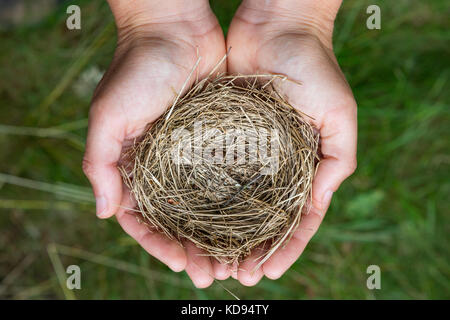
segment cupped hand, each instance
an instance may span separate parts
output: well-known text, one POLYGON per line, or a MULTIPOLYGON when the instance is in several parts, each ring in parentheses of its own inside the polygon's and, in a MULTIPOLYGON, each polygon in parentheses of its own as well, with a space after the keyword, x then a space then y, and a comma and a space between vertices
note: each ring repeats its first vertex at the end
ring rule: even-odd
MULTIPOLYGON (((92 184, 96 200, 97 214, 99 218, 108 218, 115 215, 123 229, 131 236, 147 251, 175 271, 181 271, 185 269, 197 287, 205 287, 211 284, 214 272, 225 277, 227 271, 216 263, 212 263, 208 257, 198 256, 199 250, 189 243, 182 246, 157 232, 152 232, 143 224, 138 223, 135 217, 127 213, 126 208, 134 207, 133 201, 123 183, 116 165, 124 147, 132 143, 133 139, 141 135, 147 126, 163 114, 182 87, 200 56, 201 60, 186 89, 198 78, 205 78, 225 53, 225 43, 222 31, 206 1, 196 1, 188 8, 184 8, 177 11, 170 5, 161 9, 137 8, 134 12, 132 6, 123 1, 111 2, 113 11, 118 29, 118 42, 113 61, 96 90, 91 106, 86 150, 83 162, 83 170, 92 184)), ((221 72, 226 68, 223 64, 221 72)))
POLYGON ((326 8, 318 8, 318 1, 274 1, 265 5, 258 1, 244 0, 232 22, 227 38, 227 46, 232 47, 228 59, 228 71, 232 73, 251 74, 283 74, 290 80, 276 82, 277 89, 284 94, 295 108, 313 118, 312 123, 320 132, 322 159, 313 182, 312 193, 312 205, 309 213, 303 216, 299 226, 286 246, 277 250, 255 274, 251 272, 257 262, 252 255, 243 262, 234 276, 244 285, 254 285, 264 276, 276 280, 299 258, 305 247, 320 225, 329 205, 333 194, 339 186, 356 168, 357 117, 355 100, 344 76, 340 69, 332 49, 332 40, 333 22, 339 6, 336 1, 328 3, 326 8), (311 3, 312 8, 304 4, 311 3))

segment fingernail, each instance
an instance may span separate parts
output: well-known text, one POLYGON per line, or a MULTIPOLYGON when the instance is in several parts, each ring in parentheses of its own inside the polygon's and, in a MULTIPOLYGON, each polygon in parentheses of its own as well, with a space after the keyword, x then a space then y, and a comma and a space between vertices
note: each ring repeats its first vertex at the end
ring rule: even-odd
POLYGON ((102 218, 105 212, 106 212, 107 206, 107 201, 105 197, 101 196, 101 197, 96 198, 96 213, 98 217, 102 218))

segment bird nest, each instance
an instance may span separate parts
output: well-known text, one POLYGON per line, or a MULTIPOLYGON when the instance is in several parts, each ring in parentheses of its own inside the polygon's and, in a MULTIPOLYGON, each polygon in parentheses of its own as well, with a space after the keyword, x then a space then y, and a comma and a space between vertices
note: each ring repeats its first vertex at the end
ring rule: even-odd
POLYGON ((124 182, 137 202, 136 213, 143 222, 157 229, 176 241, 189 240, 222 263, 239 262, 257 247, 265 247, 264 253, 260 257, 260 265, 278 248, 287 242, 300 221, 302 213, 306 213, 305 206, 311 196, 312 182, 318 162, 318 151, 319 137, 317 131, 306 121, 305 116, 298 112, 274 89, 273 81, 280 76, 220 76, 213 80, 207 79, 199 82, 186 94, 175 101, 171 108, 148 129, 126 154, 126 164, 120 168, 124 182))

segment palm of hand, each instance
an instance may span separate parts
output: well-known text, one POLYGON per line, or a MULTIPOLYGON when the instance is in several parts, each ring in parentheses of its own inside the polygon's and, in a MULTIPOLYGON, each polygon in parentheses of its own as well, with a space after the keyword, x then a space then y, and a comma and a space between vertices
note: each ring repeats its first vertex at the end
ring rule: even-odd
POLYGON ((141 135, 147 126, 162 115, 175 96, 175 92, 179 92, 197 61, 200 55, 202 59, 186 88, 197 78, 205 78, 225 53, 225 44, 222 31, 212 13, 201 22, 204 26, 201 33, 191 29, 191 25, 185 22, 157 26, 158 30, 153 29, 138 36, 127 34, 119 42, 111 65, 97 88, 92 102, 86 152, 83 162, 83 168, 93 186, 100 212, 98 217, 107 218, 115 214, 122 228, 140 244, 146 251, 166 264, 175 271, 187 270, 196 285, 200 287, 208 286, 212 280, 211 275, 211 263, 207 260, 195 258, 198 251, 192 244, 186 244, 184 249, 175 242, 156 232, 150 232, 146 226, 137 222, 134 216, 127 214, 127 208, 135 207, 127 189, 123 185, 116 165, 124 147, 130 144, 133 139, 141 135), (202 269, 209 269, 209 274, 195 277, 199 264, 202 269), (102 208, 102 199, 107 198, 107 206, 102 208))
POLYGON ((331 199, 330 191, 335 191, 343 180, 354 170, 356 146, 356 109, 352 94, 342 74, 331 50, 315 37, 268 23, 257 27, 239 19, 239 15, 233 21, 227 39, 227 46, 232 48, 228 60, 228 72, 246 74, 264 73, 283 74, 293 81, 277 82, 281 92, 285 94, 294 107, 314 118, 313 124, 320 130, 324 158, 313 183, 313 211, 303 219, 298 229, 286 247, 278 250, 256 273, 250 273, 256 263, 251 256, 240 267, 239 271, 231 271, 227 267, 198 254, 200 250, 191 243, 185 243, 185 249, 157 232, 151 232, 131 215, 125 214, 126 209, 134 206, 132 199, 122 184, 116 165, 123 147, 145 130, 146 125, 161 116, 174 97, 174 92, 179 91, 197 60, 201 56, 198 72, 187 86, 197 77, 204 78, 225 54, 225 44, 220 27, 210 13, 201 26, 192 32, 191 24, 183 22, 162 26, 157 30, 152 30, 136 41, 129 41, 134 37, 126 35, 118 47, 111 66, 96 91, 91 108, 87 147, 83 167, 93 186, 102 219, 115 214, 123 229, 140 243, 144 249, 176 271, 185 269, 197 287, 208 287, 212 281, 212 273, 218 279, 224 279, 231 275, 245 285, 255 285, 263 275, 273 279, 280 277, 298 257, 320 224, 331 199), (107 197, 107 205, 102 207, 101 199, 107 197))
POLYGON ((255 285, 263 275, 273 279, 279 278, 298 258, 311 238, 317 230, 330 203, 332 194, 339 186, 341 182, 355 170, 356 162, 356 105, 350 89, 341 71, 331 48, 325 45, 315 36, 296 31, 292 28, 270 23, 260 23, 256 26, 240 18, 238 14, 233 21, 227 39, 227 46, 232 48, 228 61, 228 71, 233 73, 250 74, 280 74, 288 77, 288 81, 279 81, 275 83, 278 90, 283 93, 295 108, 313 118, 312 123, 321 133, 321 150, 323 157, 313 183, 313 197, 311 211, 302 218, 300 225, 287 245, 275 252, 259 271, 251 273, 256 263, 255 256, 250 256, 242 265, 237 277, 243 284, 255 285))

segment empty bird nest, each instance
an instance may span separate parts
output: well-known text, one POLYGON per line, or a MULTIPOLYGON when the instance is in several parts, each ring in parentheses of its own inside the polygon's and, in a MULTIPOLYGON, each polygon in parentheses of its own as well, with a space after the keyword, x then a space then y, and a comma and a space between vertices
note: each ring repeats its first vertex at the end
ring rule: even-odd
POLYGON ((223 75, 213 79, 206 79, 197 83, 186 95, 177 98, 171 108, 147 129, 144 135, 125 153, 126 164, 120 167, 124 182, 136 200, 137 206, 135 212, 142 221, 177 241, 188 240, 222 263, 239 262, 257 247, 265 247, 264 253, 259 256, 259 266, 272 255, 274 251, 287 242, 300 221, 302 214, 307 214, 306 205, 311 196, 312 181, 319 161, 318 153, 319 137, 317 132, 308 122, 305 115, 298 112, 274 89, 273 82, 286 80, 279 76, 229 76, 223 75))

